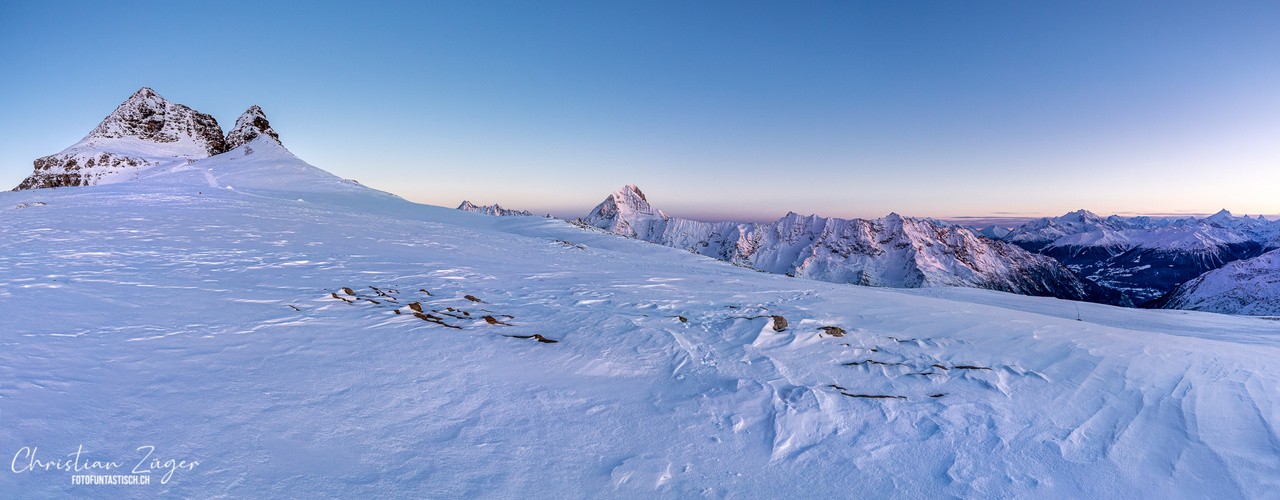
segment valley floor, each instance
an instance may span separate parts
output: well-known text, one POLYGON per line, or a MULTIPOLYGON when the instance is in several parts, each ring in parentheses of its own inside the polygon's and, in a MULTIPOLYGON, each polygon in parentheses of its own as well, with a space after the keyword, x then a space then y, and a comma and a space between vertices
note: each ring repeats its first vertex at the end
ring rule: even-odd
POLYGON ((855 497, 1266 498, 1280 493, 1280 321, 1180 311, 1146 311, 969 289, 890 290, 841 285, 764 274, 688 253, 534 217, 491 217, 414 204, 364 189, 297 191, 250 190, 204 170, 185 173, 192 182, 136 183, 0 194, 0 450, 13 467, 0 473, 0 497, 17 498, 173 496, 244 498, 570 497, 773 498, 855 497), (123 466, 107 473, 130 474, 149 449, 150 485, 77 485, 66 470, 26 469, 33 452, 39 460, 115 461, 123 466), (199 462, 166 476, 168 459, 199 462), (418 302, 431 322, 414 315, 408 303, 418 302), (843 328, 841 338, 822 333, 823 325, 843 328), (786 330, 775 331, 772 315, 786 318, 786 330))

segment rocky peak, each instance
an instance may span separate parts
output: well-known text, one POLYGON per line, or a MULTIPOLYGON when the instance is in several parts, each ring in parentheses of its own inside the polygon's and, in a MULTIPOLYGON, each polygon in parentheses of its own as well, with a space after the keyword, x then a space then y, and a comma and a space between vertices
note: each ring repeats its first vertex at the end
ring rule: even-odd
POLYGON ((260 107, 255 105, 244 112, 237 120, 233 129, 226 134, 225 141, 227 150, 235 149, 251 141, 261 135, 268 136, 278 144, 280 143, 278 135, 271 127, 260 107))
POLYGON ((147 142, 164 143, 191 142, 208 157, 226 151, 225 144, 220 127, 212 116, 195 111, 186 106, 170 102, 151 89, 144 86, 128 98, 86 136, 83 142, 90 142, 96 139, 136 138, 147 142))
POLYGON ((1077 222, 1085 224, 1096 224, 1102 222, 1103 220, 1100 216, 1088 210, 1083 209, 1079 209, 1062 216, 1063 221, 1077 222))
POLYGON ((621 189, 611 194, 601 205, 597 207, 597 211, 611 212, 629 216, 656 217, 664 219, 670 218, 665 214, 651 207, 642 191, 636 185, 628 184, 621 189))
POLYGON ((637 237, 657 228, 654 223, 671 219, 666 214, 651 207, 644 195, 637 186, 629 184, 611 194, 591 211, 589 215, 579 220, 579 222, 630 237, 637 237))
POLYGON ((1234 216, 1226 209, 1221 209, 1220 211, 1206 218, 1206 220, 1213 222, 1230 222, 1234 216))

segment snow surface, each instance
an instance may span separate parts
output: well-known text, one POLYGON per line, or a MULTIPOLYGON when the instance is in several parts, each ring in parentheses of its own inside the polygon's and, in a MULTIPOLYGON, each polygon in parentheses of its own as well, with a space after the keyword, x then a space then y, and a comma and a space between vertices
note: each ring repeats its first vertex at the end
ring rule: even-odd
POLYGON ((1182 498, 1275 497, 1280 483, 1280 322, 1189 311, 1137 310, 972 289, 878 289, 769 275, 679 250, 536 217, 492 217, 416 204, 328 175, 261 137, 240 149, 189 164, 152 169, 132 183, 0 193, 0 342, 0 449, 18 458, 23 447, 36 447, 39 459, 120 460, 127 475, 147 445, 155 458, 199 461, 162 484, 159 466, 147 486, 80 486, 58 469, 0 473, 0 498, 173 496, 246 498, 441 497, 845 498, 850 497, 1182 498), (412 301, 438 322, 413 316, 412 301), (832 338, 821 326, 838 326, 847 332, 832 338), (780 333, 772 316, 787 319, 780 333))

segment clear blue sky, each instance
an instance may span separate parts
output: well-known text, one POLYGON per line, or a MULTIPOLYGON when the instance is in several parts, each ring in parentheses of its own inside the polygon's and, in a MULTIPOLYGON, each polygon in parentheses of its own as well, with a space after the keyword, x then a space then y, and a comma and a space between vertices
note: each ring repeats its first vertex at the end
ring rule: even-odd
POLYGON ((654 204, 671 214, 708 219, 766 220, 791 211, 841 217, 878 217, 890 212, 931 217, 1056 215, 1082 207, 1101 213, 1210 213, 1225 207, 1239 214, 1280 213, 1280 1, 1251 2, 440 2, 333 3, 313 2, 0 2, 0 186, 14 186, 30 172, 32 159, 57 152, 78 140, 137 88, 148 85, 169 99, 213 115, 226 128, 251 104, 261 105, 288 148, 317 167, 425 203, 453 206, 464 199, 563 215, 581 215, 622 184, 639 184, 654 204))

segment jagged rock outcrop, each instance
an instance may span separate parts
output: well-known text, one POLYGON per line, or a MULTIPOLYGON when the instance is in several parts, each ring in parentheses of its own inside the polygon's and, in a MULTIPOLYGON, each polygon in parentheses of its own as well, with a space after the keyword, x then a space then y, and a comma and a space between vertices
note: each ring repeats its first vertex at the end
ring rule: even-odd
POLYGON ((258 105, 254 105, 244 112, 237 120, 233 129, 226 134, 225 141, 227 150, 234 149, 248 143, 262 134, 280 144, 279 136, 271 127, 269 122, 258 105))
POLYGON ((534 216, 531 211, 506 209, 497 204, 491 205, 475 205, 468 201, 463 201, 457 209, 464 211, 479 213, 496 216, 534 216))
POLYGON ((14 190, 53 187, 91 185, 129 179, 141 169, 208 157, 227 151, 222 131, 214 118, 183 105, 170 102, 149 88, 143 87, 121 104, 82 140, 59 153, 40 158, 33 162, 34 172, 14 190))

